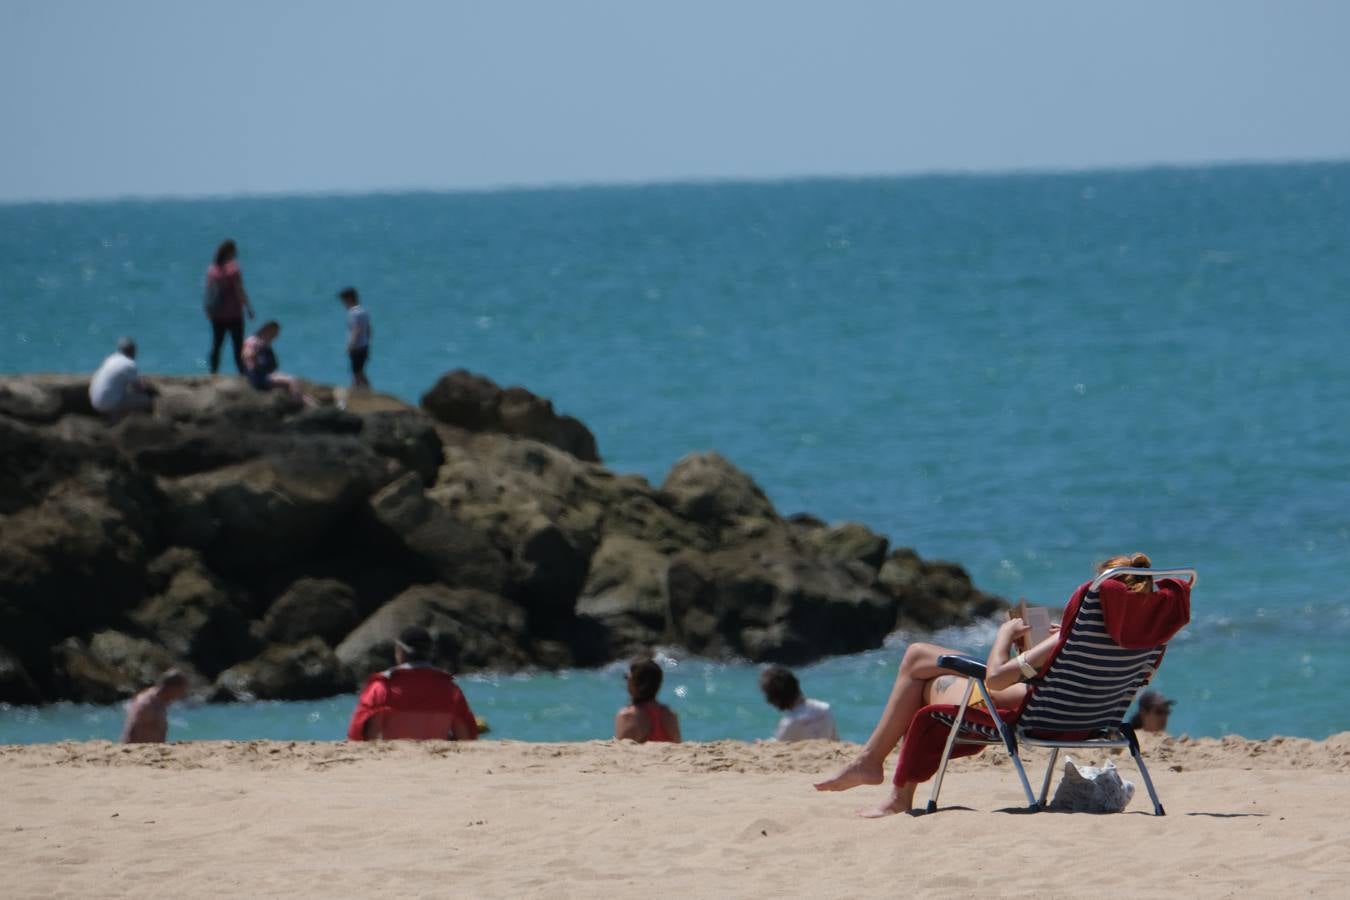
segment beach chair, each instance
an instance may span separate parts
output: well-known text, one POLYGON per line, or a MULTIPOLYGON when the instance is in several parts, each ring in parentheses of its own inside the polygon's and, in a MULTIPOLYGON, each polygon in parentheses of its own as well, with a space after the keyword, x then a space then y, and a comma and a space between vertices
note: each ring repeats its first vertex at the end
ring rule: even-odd
MULTIPOLYGON (((945 735, 945 742, 926 812, 935 812, 947 764, 953 756, 973 755, 988 746, 1004 745, 1010 756, 1032 812, 1044 808, 1061 748, 1129 748, 1158 817, 1165 814, 1141 754, 1137 736, 1124 717, 1139 690, 1151 680, 1166 649, 1166 644, 1134 649, 1122 648, 1108 633, 1100 592, 1104 583, 1121 575, 1150 575, 1156 580, 1185 578, 1192 587, 1197 577, 1194 568, 1146 569, 1118 567, 1103 572, 1076 592, 1065 612, 1061 642, 1029 687, 1027 696, 1018 710, 997 710, 985 684, 986 664, 964 656, 942 655, 937 665, 967 677, 968 683, 960 706, 929 706, 917 712, 905 739, 895 778, 919 781, 932 763, 922 758, 945 735), (1018 752, 1019 745, 1049 748, 1051 753, 1039 795, 1034 794, 1018 752), (983 699, 983 709, 969 706, 976 689, 983 699)), ((1189 618, 1189 590, 1184 592, 1185 619, 1189 618)), ((1121 594, 1113 603, 1141 596, 1121 594)))

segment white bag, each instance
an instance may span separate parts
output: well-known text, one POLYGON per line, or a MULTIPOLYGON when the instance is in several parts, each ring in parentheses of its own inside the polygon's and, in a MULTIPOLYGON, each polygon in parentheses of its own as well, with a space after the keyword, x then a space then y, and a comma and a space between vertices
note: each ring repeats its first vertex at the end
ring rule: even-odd
POLYGON ((1079 766, 1070 757, 1064 765, 1064 776, 1056 790, 1051 808, 1075 812, 1112 813, 1122 812, 1133 797, 1135 789, 1134 784, 1121 778, 1113 763, 1109 761, 1102 767, 1079 766))

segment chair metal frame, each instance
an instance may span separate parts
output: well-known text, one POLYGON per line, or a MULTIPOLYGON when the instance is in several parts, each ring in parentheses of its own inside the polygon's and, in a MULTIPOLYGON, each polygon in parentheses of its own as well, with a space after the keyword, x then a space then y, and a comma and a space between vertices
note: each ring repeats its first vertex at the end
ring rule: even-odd
MULTIPOLYGON (((1153 804, 1155 816, 1164 816, 1165 812, 1144 762, 1137 737, 1132 727, 1125 722, 1090 739, 1064 741, 1039 738, 1026 734, 1019 726, 1012 728, 1002 719, 984 682, 987 671, 985 663, 965 656, 943 655, 938 658, 939 666, 967 677, 967 686, 946 742, 940 765, 925 812, 930 813, 937 811, 937 801, 951 753, 956 744, 996 746, 1001 742, 1010 755, 1032 812, 1044 810, 1060 749, 1070 748, 1114 748, 1129 749, 1153 804), (986 709, 1000 736, 1000 741, 964 737, 960 734, 972 694, 978 688, 986 709), (1038 797, 1033 791, 1018 751, 1019 744, 1052 749, 1038 797)), ((1089 591, 1097 591, 1103 582, 1121 575, 1145 575, 1155 577, 1188 577, 1193 587, 1198 577, 1194 568, 1147 569, 1128 567, 1117 567, 1101 572, 1089 585, 1089 591)))

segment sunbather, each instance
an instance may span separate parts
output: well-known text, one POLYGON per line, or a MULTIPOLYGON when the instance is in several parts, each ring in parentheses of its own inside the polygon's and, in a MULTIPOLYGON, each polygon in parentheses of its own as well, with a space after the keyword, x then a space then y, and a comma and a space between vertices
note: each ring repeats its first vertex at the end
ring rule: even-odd
MULTIPOLYGON (((936 666, 940 655, 961 655, 958 651, 927 643, 915 643, 906 650, 890 696, 877 725, 858 757, 830 778, 815 784, 818 791, 842 791, 861 785, 876 785, 884 781, 883 762, 904 736, 917 711, 930 704, 959 704, 965 692, 965 678, 936 666)), ((1021 619, 1010 619, 1000 627, 988 656, 985 684, 998 708, 1017 709, 1026 695, 1025 679, 1035 677, 1042 665, 1049 660, 1059 639, 1058 627, 1053 627, 1051 635, 1019 655, 1013 652, 1013 643, 1031 630, 1021 619)), ((876 808, 859 811, 861 816, 872 818, 910 811, 917 781, 894 785, 890 797, 876 808)), ((1099 565, 1098 572, 1121 566, 1148 568, 1152 564, 1146 555, 1139 553, 1109 559, 1099 565)), ((1125 576, 1121 579, 1132 591, 1145 592, 1153 591, 1152 579, 1145 576, 1125 576)))

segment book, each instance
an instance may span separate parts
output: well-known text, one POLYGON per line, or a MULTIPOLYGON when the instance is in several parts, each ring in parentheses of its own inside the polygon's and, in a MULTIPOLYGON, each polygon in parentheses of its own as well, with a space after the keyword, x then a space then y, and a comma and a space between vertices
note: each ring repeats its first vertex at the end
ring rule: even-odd
POLYGON ((1019 653, 1024 653, 1046 639, 1051 633, 1052 623, 1049 608, 1029 606, 1024 598, 1020 598, 1018 605, 1009 610, 1009 619, 1021 619, 1032 628, 1027 634, 1014 642, 1014 649, 1019 653))

